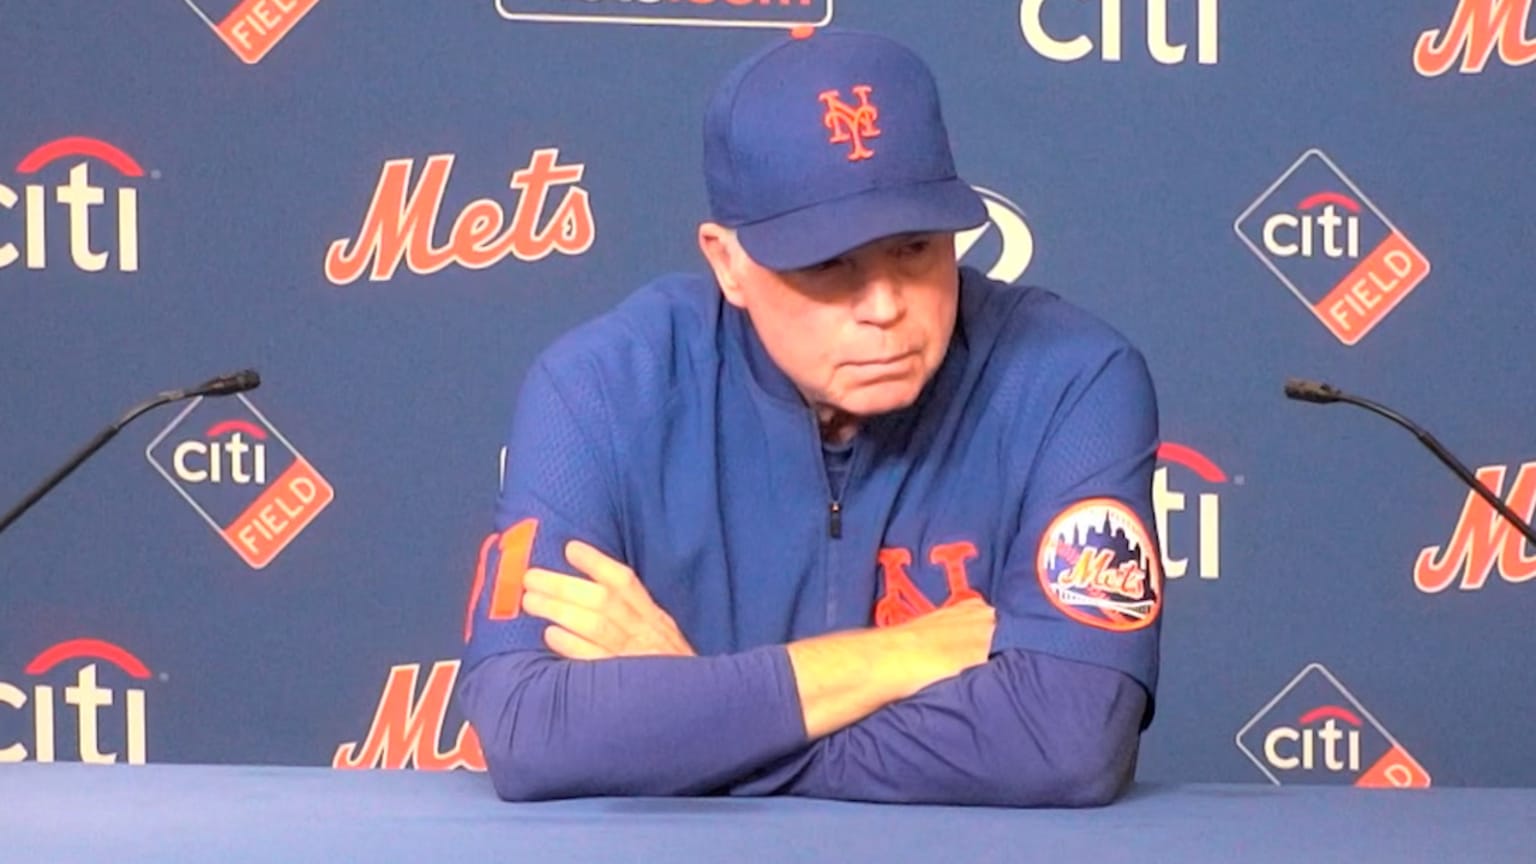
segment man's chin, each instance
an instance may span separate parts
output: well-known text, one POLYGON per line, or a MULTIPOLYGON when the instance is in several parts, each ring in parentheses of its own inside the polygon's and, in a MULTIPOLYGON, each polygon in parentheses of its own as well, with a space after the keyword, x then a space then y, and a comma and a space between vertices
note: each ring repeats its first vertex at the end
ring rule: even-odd
POLYGON ((900 410, 913 404, 922 390, 911 382, 894 380, 866 385, 842 401, 838 406, 840 410, 857 417, 871 417, 900 410))

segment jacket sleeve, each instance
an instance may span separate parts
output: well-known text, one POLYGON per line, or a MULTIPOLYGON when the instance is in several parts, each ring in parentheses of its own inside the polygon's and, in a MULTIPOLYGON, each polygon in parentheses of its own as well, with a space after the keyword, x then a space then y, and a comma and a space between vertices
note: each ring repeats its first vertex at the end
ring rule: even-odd
POLYGON ((1127 787, 1133 775, 1146 693, 1129 675, 1107 668, 1031 652, 1008 650, 960 676, 928 688, 763 769, 731 789, 737 795, 785 794, 860 801, 1003 806, 1097 806, 1110 803, 1127 787))
POLYGON ((521 612, 522 578, 531 565, 571 573, 562 551, 569 540, 580 539, 624 560, 616 498, 617 474, 605 434, 612 429, 595 376, 585 375, 581 356, 564 355, 540 359, 522 388, 507 452, 506 477, 498 502, 494 532, 482 544, 467 615, 457 704, 478 734, 494 786, 503 799, 524 800, 593 795, 674 795, 719 790, 766 762, 803 748, 807 742, 791 667, 783 646, 770 646, 734 655, 696 658, 627 658, 577 662, 556 656, 542 644, 547 621, 521 612))
POLYGON ((738 654, 698 658, 625 658, 577 662, 529 651, 504 653, 484 660, 468 672, 459 690, 460 707, 478 732, 495 789, 503 799, 519 801, 602 795, 648 796, 695 795, 720 791, 764 764, 805 748, 805 732, 787 654, 781 646, 769 646, 738 654))
POLYGON ((1038 447, 1017 447, 1008 477, 1024 488, 1023 502, 998 574, 986 595, 998 612, 991 653, 1015 649, 1117 670, 1140 683, 1150 700, 1144 723, 1150 722, 1157 684, 1164 585, 1151 488, 1159 443, 1156 397, 1144 360, 1135 349, 1123 343, 1077 364, 1077 371, 1065 377, 1038 447))

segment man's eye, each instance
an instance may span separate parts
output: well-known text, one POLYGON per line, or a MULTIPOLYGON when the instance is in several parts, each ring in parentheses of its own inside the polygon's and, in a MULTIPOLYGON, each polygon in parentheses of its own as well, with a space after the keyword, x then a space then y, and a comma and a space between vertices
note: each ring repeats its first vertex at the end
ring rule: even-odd
POLYGON ((930 246, 932 241, 926 238, 917 239, 901 244, 897 249, 897 255, 904 257, 913 257, 918 256, 927 251, 930 246))
POLYGON ((840 258, 835 258, 805 267, 803 272, 810 274, 816 274, 829 272, 842 264, 844 259, 840 258))

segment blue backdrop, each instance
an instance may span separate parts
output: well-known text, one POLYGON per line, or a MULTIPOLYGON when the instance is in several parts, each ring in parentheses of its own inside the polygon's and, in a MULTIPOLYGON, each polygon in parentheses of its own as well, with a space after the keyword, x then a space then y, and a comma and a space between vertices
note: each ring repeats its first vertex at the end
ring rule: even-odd
POLYGON ((1382 0, 1264 3, 1229 0, 791 0, 488 0, 412 5, 343 0, 162 0, 124 5, 61 0, 7 0, 0 16, 0 499, 8 504, 122 410, 153 392, 252 365, 265 380, 251 395, 158 411, 125 432, 0 539, 0 759, 476 767, 479 749, 448 702, 475 555, 488 526, 515 384, 541 347, 662 271, 702 268, 692 231, 705 212, 698 126, 712 84, 775 28, 828 23, 877 30, 912 44, 936 69, 963 176, 987 192, 992 224, 961 239, 966 263, 1058 292, 1115 323, 1146 352, 1159 389, 1165 448, 1156 488, 1169 582, 1159 718, 1145 740, 1142 780, 1389 784, 1536 785, 1535 693, 1525 668, 1536 604, 1536 555, 1407 436, 1360 412, 1286 402, 1279 387, 1288 374, 1324 378, 1420 417, 1528 517, 1536 507, 1535 293, 1536 26, 1528 0, 1382 0))

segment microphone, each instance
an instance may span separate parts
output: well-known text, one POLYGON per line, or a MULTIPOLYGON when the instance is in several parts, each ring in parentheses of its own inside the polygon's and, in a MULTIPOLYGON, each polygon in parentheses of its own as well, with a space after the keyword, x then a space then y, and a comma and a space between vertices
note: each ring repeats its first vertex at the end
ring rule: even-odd
POLYGON ((1288 398, 1320 404, 1327 404, 1339 401, 1340 391, 1324 383, 1302 379, 1290 378, 1285 383, 1285 394, 1288 398))
POLYGON ((1343 392, 1325 383, 1303 379, 1288 378, 1284 386, 1284 393, 1290 399, 1321 404, 1329 404, 1339 402, 1355 405, 1383 417, 1408 430, 1469 487, 1523 534, 1532 545, 1536 547, 1536 529, 1516 514, 1433 436, 1427 430, 1393 410, 1367 399, 1343 392))
POLYGON ((238 372, 213 378, 185 392, 187 397, 200 396, 225 396, 248 391, 257 388, 260 384, 260 376, 255 370, 247 369, 238 372))
POLYGON ((248 391, 260 385, 260 377, 256 371, 248 369, 228 375, 213 378, 195 387, 181 390, 164 391, 134 407, 90 441, 59 469, 41 483, 0 519, 1 533, 134 419, 159 406, 195 397, 228 395, 248 391))

